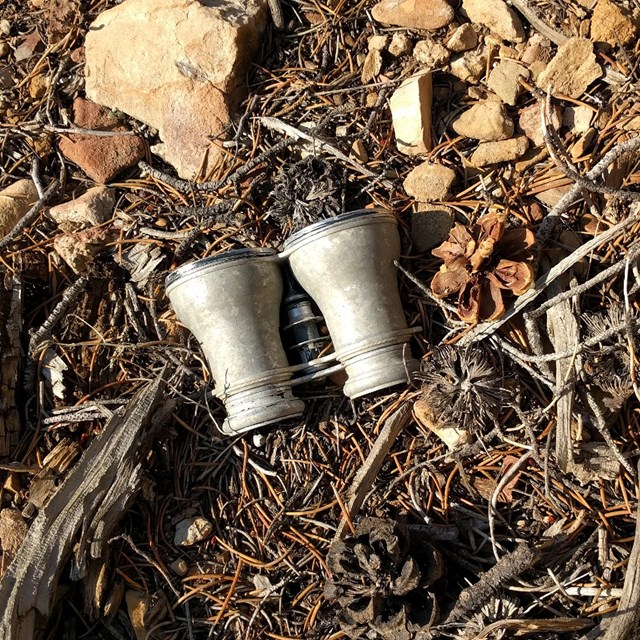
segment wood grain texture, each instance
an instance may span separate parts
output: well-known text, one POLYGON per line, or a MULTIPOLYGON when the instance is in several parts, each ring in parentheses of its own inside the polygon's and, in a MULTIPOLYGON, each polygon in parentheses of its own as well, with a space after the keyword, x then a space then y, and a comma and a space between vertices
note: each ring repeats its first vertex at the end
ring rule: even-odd
POLYGON ((42 627, 50 613, 60 575, 67 565, 74 545, 80 539, 76 549, 72 577, 79 578, 85 575, 89 561, 101 554, 110 529, 124 512, 129 501, 137 490, 142 469, 140 453, 145 449, 144 443, 150 429, 158 420, 158 413, 164 417, 166 412, 158 410, 164 387, 164 380, 161 376, 138 392, 128 404, 124 413, 114 415, 106 425, 103 433, 93 442, 56 492, 32 523, 24 543, 0 582, 0 601, 4 606, 0 618, 0 639, 5 640, 33 640, 38 637, 42 627))
POLYGON ((16 391, 20 362, 20 333, 22 321, 22 283, 18 276, 10 276, 4 271, 0 269, 0 461, 9 458, 18 445, 20 430, 20 420, 16 403, 16 391))

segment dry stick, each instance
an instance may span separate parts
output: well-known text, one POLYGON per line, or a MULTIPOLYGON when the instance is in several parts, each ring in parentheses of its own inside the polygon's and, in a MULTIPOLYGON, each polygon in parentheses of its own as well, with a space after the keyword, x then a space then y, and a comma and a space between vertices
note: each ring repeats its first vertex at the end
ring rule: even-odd
POLYGON ((578 388, 582 399, 589 407, 593 414, 596 428, 611 451, 614 456, 627 471, 631 477, 635 478, 635 471, 628 461, 619 450, 609 431, 601 408, 588 390, 582 388, 578 388))
MULTIPOLYGON (((640 510, 636 515, 636 524, 634 540, 627 566, 623 589, 618 608, 607 628, 602 640, 616 640, 626 638, 637 638, 640 622, 640 510)), ((640 464, 638 470, 640 475, 640 464)))
POLYGON ((511 2, 524 16, 531 25, 542 35, 550 40, 555 44, 559 46, 565 43, 569 39, 565 35, 557 31, 545 23, 542 19, 538 17, 537 12, 530 6, 526 0, 511 0, 511 2))
POLYGON ((38 216, 47 202, 56 194, 59 188, 60 184, 58 180, 54 180, 40 198, 18 222, 0 242, 0 250, 4 249, 20 235, 38 216))
MULTIPOLYGON (((366 496, 367 492, 373 483, 384 462, 387 454, 394 443, 398 435, 411 419, 412 402, 405 401, 386 421, 364 463, 356 475, 348 493, 346 507, 347 511, 346 515, 349 519, 353 519, 359 510, 366 496)), ((334 542, 344 537, 347 526, 347 518, 343 518, 339 525, 334 538, 334 542)))
POLYGON ((270 158, 276 155, 286 148, 291 145, 291 141, 285 140, 277 143, 269 149, 244 163, 239 169, 221 180, 205 182, 194 182, 173 177, 159 170, 152 167, 145 162, 140 162, 138 165, 144 174, 146 174, 169 185, 179 191, 216 191, 229 184, 238 181, 244 177, 258 165, 270 158))
POLYGON ((78 278, 75 282, 64 291, 60 300, 40 327, 31 336, 29 344, 29 354, 32 358, 39 349, 42 343, 49 337, 54 326, 64 314, 69 306, 74 301, 84 288, 89 280, 83 276, 78 278))
POLYGON ((640 213, 637 208, 633 214, 583 245, 553 267, 536 281, 535 287, 518 298, 510 310, 498 320, 479 324, 460 339, 457 343, 461 346, 482 340, 492 335, 505 323, 519 313, 534 300, 557 278, 600 245, 613 239, 623 230, 640 220, 640 213))
POLYGON ((636 260, 640 254, 640 243, 628 253, 625 261, 616 263, 585 282, 566 291, 561 293, 547 301, 534 310, 526 314, 529 318, 534 319, 540 317, 549 309, 557 304, 574 297, 580 295, 596 285, 609 279, 611 276, 616 275, 625 269, 626 260, 631 262, 636 260))
MULTIPOLYGON (((579 195, 582 190, 581 186, 576 184, 560 200, 550 211, 541 224, 537 233, 537 245, 543 248, 560 218, 573 203, 578 199, 579 195)), ((631 140, 626 141, 611 149, 585 176, 588 180, 593 180, 599 178, 609 166, 613 162, 626 153, 630 153, 640 149, 640 136, 631 140)))
POLYGON ((540 559, 542 555, 542 548, 523 541, 512 552, 505 555, 492 567, 479 576, 479 580, 461 593, 456 604, 441 626, 442 629, 448 625, 457 623, 484 605, 491 596, 495 594, 496 590, 507 582, 521 575, 533 567, 540 559))
POLYGON ((23 383, 25 388, 30 391, 34 388, 35 384, 36 370, 37 366, 36 359, 37 354, 42 348, 50 336, 53 328, 64 314, 68 308, 75 300, 85 287, 88 281, 87 277, 81 277, 63 292, 61 300, 57 304, 37 331, 33 332, 29 340, 28 359, 24 370, 23 379, 23 383))
MULTIPOLYGON (((259 122, 268 128, 279 132, 299 140, 303 140, 312 144, 319 149, 333 155, 338 159, 344 162, 367 177, 380 179, 379 175, 366 168, 365 166, 346 155, 336 147, 316 136, 302 131, 274 117, 263 116, 258 118, 259 122)), ((389 188, 395 187, 389 180, 383 179, 379 181, 385 186, 389 188)))
POLYGON ((548 91, 541 113, 541 128, 547 148, 551 157, 564 174, 575 182, 577 186, 586 191, 610 195, 622 200, 634 202, 640 201, 640 193, 611 187, 604 184, 598 184, 586 177, 581 176, 577 168, 571 161, 567 153, 562 147, 562 142, 551 122, 550 107, 550 93, 548 91))
MULTIPOLYGON (((583 342, 574 349, 540 356, 530 355, 520 351, 502 338, 494 338, 500 346, 523 362, 538 364, 541 362, 551 362, 573 357, 596 345, 609 339, 625 330, 627 326, 624 321, 599 334, 583 342)), ((636 329, 640 328, 640 319, 632 320, 632 326, 636 329)))

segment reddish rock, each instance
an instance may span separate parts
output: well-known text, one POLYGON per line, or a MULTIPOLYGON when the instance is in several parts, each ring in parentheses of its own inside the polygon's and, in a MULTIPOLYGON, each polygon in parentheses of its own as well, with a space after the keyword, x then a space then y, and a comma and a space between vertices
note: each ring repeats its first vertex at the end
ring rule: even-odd
MULTIPOLYGON (((103 137, 94 135, 68 134, 60 138, 59 149, 67 159, 76 164, 91 178, 98 183, 107 183, 125 169, 134 165, 145 156, 145 145, 139 136, 129 135, 103 137)), ((78 98, 73 102, 74 125, 88 129, 104 131, 126 131, 126 129, 110 111, 87 99, 78 98)))

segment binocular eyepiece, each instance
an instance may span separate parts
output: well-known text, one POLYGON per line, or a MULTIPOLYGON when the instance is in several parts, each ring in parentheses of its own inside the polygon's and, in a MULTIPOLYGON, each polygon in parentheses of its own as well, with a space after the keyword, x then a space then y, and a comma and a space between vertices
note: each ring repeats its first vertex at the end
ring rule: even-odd
POLYGON ((167 294, 178 317, 200 342, 215 382, 214 394, 223 401, 227 414, 221 430, 227 434, 234 434, 302 415, 305 404, 293 395, 292 386, 324 376, 337 367, 325 368, 336 360, 348 376, 343 390, 349 398, 356 398, 409 381, 419 366, 411 356, 408 343, 415 330, 408 329, 399 294, 394 261, 400 257, 400 240, 395 217, 389 213, 375 210, 359 210, 315 223, 294 234, 286 241, 281 255, 270 249, 239 249, 186 264, 170 274, 166 281, 167 294), (322 356, 327 340, 317 328, 322 318, 315 313, 314 302, 321 313, 334 346, 335 353, 322 356), (288 358, 280 332, 292 343, 288 358))

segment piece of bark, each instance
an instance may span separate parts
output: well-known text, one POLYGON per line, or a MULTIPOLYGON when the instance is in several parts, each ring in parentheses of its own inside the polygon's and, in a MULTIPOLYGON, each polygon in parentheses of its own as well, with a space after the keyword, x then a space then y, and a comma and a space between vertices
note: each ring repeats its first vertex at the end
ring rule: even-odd
MULTIPOLYGON (((377 475, 381 468, 388 453, 402 429, 408 424, 412 414, 412 402, 406 401, 394 412, 387 419, 363 465, 357 473, 352 484, 347 493, 346 508, 349 520, 353 519, 358 512, 377 475)), ((335 534, 334 542, 344 537, 348 522, 347 518, 343 518, 335 534)))
POLYGON ((461 592, 457 602, 442 625, 444 629, 448 625, 458 622, 469 614, 480 609, 497 590, 511 580, 520 576, 531 568, 543 557, 543 545, 537 546, 522 541, 511 553, 505 555, 492 567, 480 575, 478 581, 461 592))
MULTIPOLYGON (((559 396, 556 405, 556 433, 555 450, 557 464, 563 473, 572 470, 574 462, 572 426, 573 422, 574 388, 576 376, 575 372, 580 369, 580 356, 574 358, 564 358, 557 361, 555 373, 556 385, 555 394, 559 396)), ((557 354, 579 349, 580 335, 578 317, 580 311, 574 307, 579 303, 577 297, 572 300, 565 300, 550 308, 547 312, 547 325, 550 339, 557 354)), ((561 284, 569 285, 569 278, 565 276, 560 278, 550 286, 549 293, 550 297, 560 294, 566 289, 561 284)))
POLYGON ((100 556, 108 538, 108 532, 122 515, 139 485, 138 481, 142 472, 142 455, 146 448, 146 441, 153 427, 169 415, 159 407, 165 384, 163 377, 157 379, 138 392, 128 404, 124 413, 114 415, 106 425, 103 432, 89 447, 44 508, 34 520, 24 543, 0 583, 0 600, 4 605, 0 618, 0 637, 4 640, 33 640, 38 637, 43 625, 51 611, 59 578, 75 545, 73 578, 86 576, 88 562, 100 556))
POLYGON ((16 390, 20 361, 20 334, 22 319, 22 284, 18 276, 11 276, 0 268, 0 461, 10 457, 18 445, 20 426, 20 420, 16 404, 16 390))

